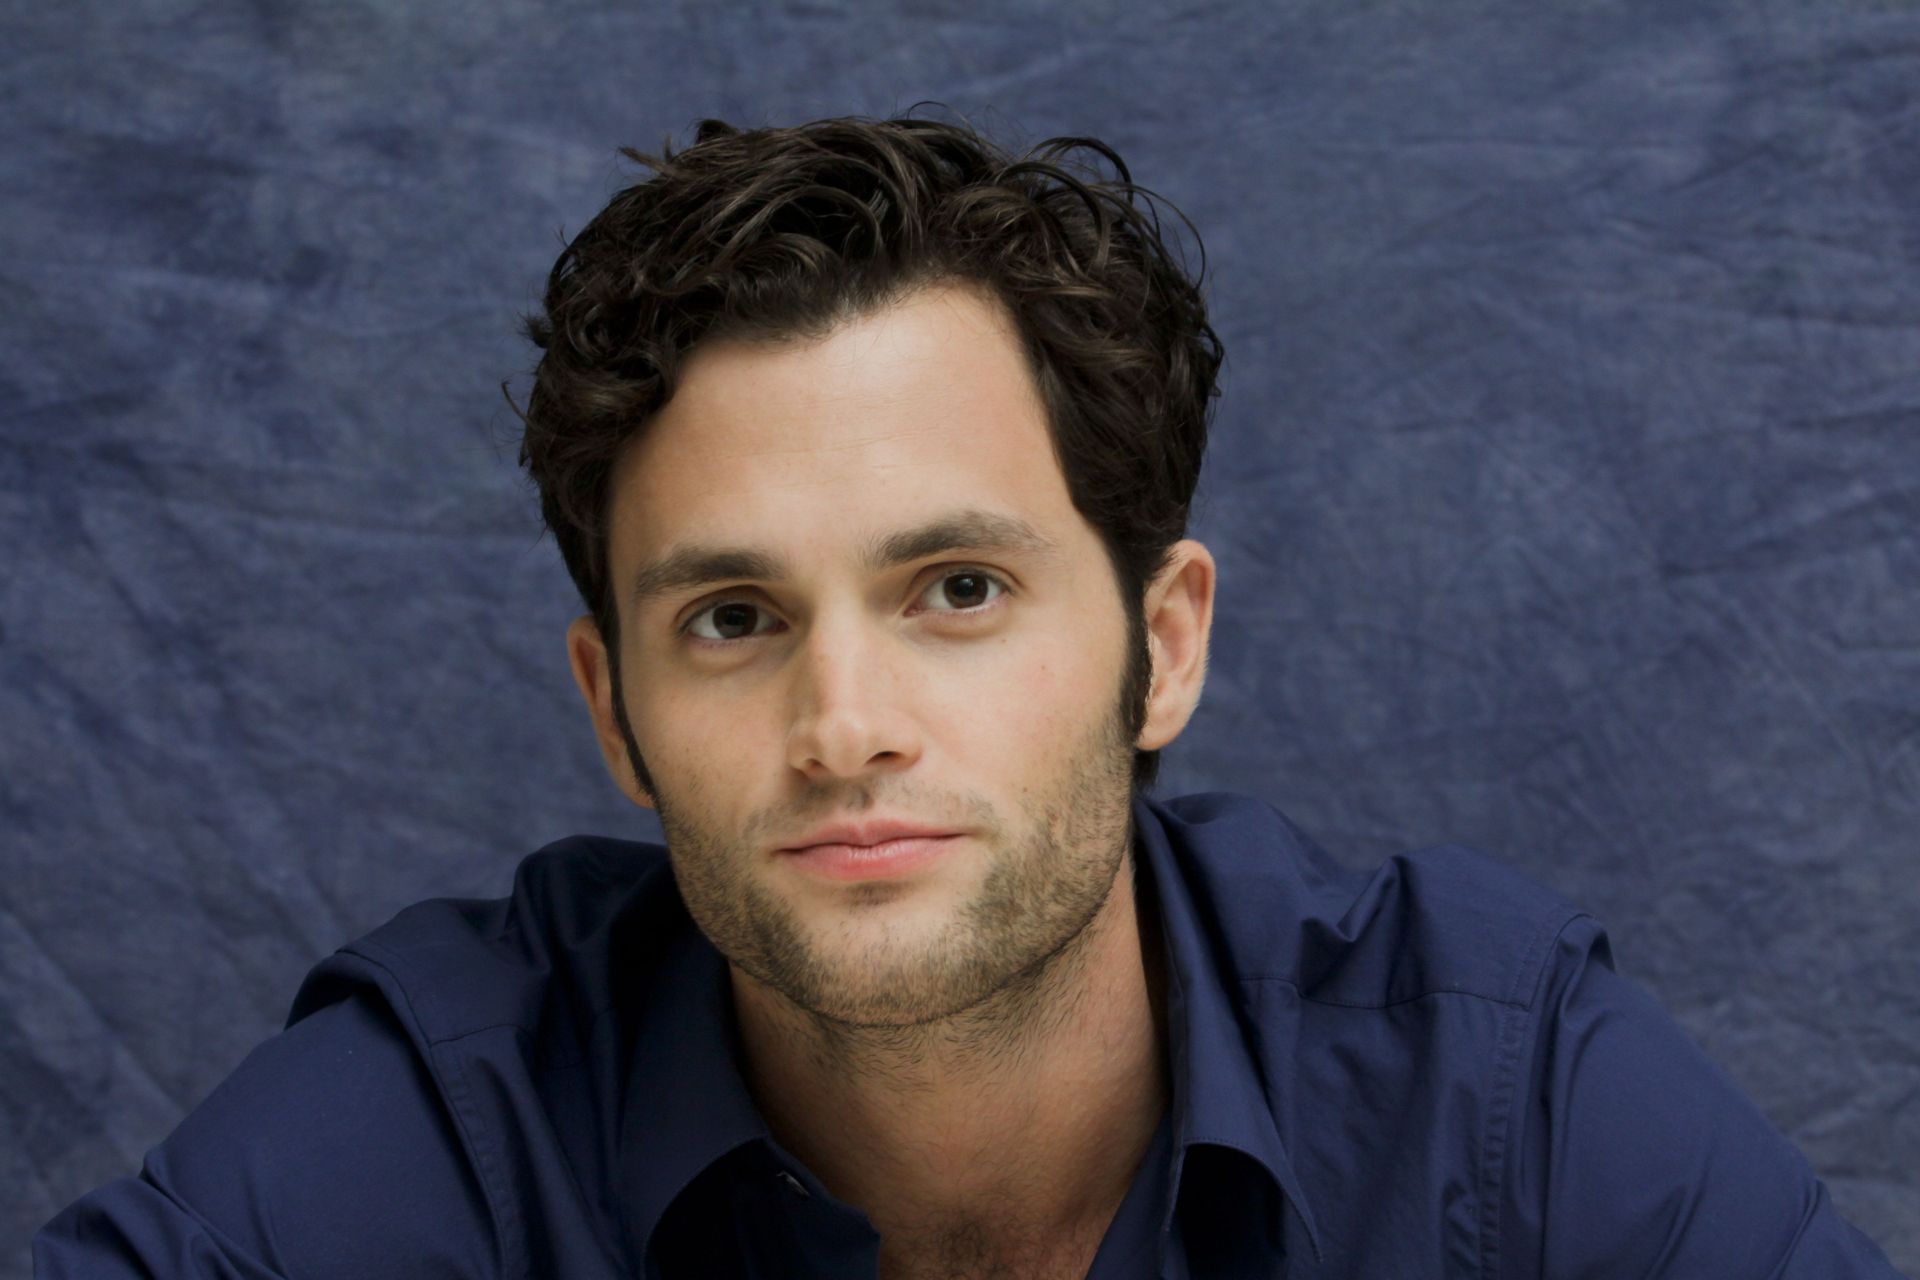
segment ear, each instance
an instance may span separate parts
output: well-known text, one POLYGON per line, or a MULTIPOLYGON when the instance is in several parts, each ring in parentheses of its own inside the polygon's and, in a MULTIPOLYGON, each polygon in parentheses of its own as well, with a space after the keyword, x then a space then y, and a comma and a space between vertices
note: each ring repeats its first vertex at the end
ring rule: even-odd
POLYGON ((581 615, 570 624, 567 633, 567 646, 573 676, 587 705, 597 740, 610 773, 622 792, 637 805, 654 809, 653 799, 640 785, 633 769, 614 709, 611 670, 604 641, 591 615, 581 615))
POLYGON ((1215 584, 1215 564, 1208 550, 1198 541, 1187 539, 1175 544, 1169 562, 1148 586, 1144 604, 1152 677, 1144 725, 1135 745, 1140 750, 1158 750, 1174 740, 1185 727, 1198 703, 1206 675, 1215 584))

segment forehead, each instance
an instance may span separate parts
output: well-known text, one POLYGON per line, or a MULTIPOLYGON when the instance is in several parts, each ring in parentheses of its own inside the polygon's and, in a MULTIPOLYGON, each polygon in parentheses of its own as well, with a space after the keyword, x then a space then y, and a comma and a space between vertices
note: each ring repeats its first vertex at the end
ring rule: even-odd
POLYGON ((613 477, 611 566, 617 575, 674 544, 689 541, 765 544, 808 556, 834 556, 947 507, 985 507, 1055 529, 1076 525, 1091 533, 1074 509, 1048 435, 1045 410, 1010 316, 995 298, 962 284, 925 289, 880 312, 850 321, 820 340, 775 344, 724 340, 700 346, 687 359, 674 396, 618 461, 613 477))

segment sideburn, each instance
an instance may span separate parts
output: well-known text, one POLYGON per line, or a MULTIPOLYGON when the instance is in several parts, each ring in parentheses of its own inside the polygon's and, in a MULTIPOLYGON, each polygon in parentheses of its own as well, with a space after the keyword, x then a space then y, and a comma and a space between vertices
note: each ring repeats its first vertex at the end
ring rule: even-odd
POLYGON ((625 706, 620 677, 619 632, 617 617, 609 611, 605 625, 596 616, 596 624, 600 626, 608 657, 610 685, 614 716, 626 750, 628 761, 639 787, 653 800, 657 810, 660 804, 659 792, 640 752, 625 706))

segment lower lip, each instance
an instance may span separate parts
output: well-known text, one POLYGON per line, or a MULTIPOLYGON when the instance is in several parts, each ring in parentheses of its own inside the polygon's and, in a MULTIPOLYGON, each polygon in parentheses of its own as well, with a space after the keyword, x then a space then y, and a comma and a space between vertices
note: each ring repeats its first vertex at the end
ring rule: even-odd
POLYGON ((904 874, 930 862, 948 850, 961 836, 899 838, 869 846, 843 844, 823 844, 785 852, 785 856, 807 871, 832 879, 849 881, 885 878, 904 874))

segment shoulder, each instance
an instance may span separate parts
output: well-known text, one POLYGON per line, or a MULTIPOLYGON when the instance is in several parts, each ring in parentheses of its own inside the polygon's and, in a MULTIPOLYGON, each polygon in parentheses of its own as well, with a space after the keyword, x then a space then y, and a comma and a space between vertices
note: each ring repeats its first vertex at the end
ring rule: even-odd
POLYGON ((86 1195, 50 1222, 34 1242, 36 1266, 47 1275, 220 1275, 380 1277, 418 1274, 430 1262, 442 1274, 479 1278, 500 1274, 494 1223, 436 1082, 392 1011, 377 998, 355 993, 315 1012, 258 1046, 153 1150, 137 1177, 122 1178, 86 1195))
MULTIPOLYGON (((473 1175, 470 1155, 429 1060, 417 1053, 400 1016, 381 1000, 360 992, 319 1009, 260 1046, 151 1157, 148 1172, 177 1191, 182 1202, 229 1222, 265 1219, 273 1224, 272 1246, 288 1253, 288 1274, 377 1274, 396 1257, 416 1258, 453 1240, 485 1256, 493 1251, 492 1217, 473 1175)), ((491 1267, 461 1270, 459 1274, 491 1274, 491 1267)))
POLYGON ((166 1258, 217 1257, 236 1273, 320 1277, 521 1274, 527 1263, 522 1192, 561 1169, 517 1167, 521 1126, 545 1124, 541 1087, 556 1061, 582 1057, 594 1021, 616 996, 620 973, 669 933, 679 898, 658 846, 572 836, 525 858, 505 899, 421 901, 318 964, 300 987, 285 1029, 258 1046, 148 1157, 141 1174, 98 1189, 53 1220, 36 1243, 54 1274, 174 1274, 166 1258))
POLYGON ((1183 869, 1215 914, 1240 980, 1285 980, 1305 999, 1333 1004, 1385 1006, 1444 991, 1522 1007, 1533 1002, 1558 935, 1587 914, 1558 892, 1490 853, 1461 844, 1436 844, 1393 855, 1370 870, 1338 862, 1279 811, 1254 797, 1206 792, 1155 804, 1183 869))
POLYGON ((1874 1245, 1840 1217, 1805 1159, 1646 989, 1618 971, 1604 925, 1558 892, 1487 852, 1446 843, 1395 855, 1369 870, 1340 865, 1275 809, 1252 798, 1215 793, 1148 805, 1189 906, 1247 994, 1249 1023, 1262 1035, 1262 1068, 1293 1096, 1321 1062, 1333 1067, 1318 1077, 1346 1143, 1374 1116, 1420 1116, 1428 1130, 1378 1139, 1374 1149, 1405 1153, 1404 1144, 1451 1132, 1481 1195, 1472 1248, 1519 1260, 1549 1275, 1894 1275, 1874 1245), (1354 1106, 1350 1063, 1366 1062, 1369 1087, 1387 1087, 1394 1104, 1376 1111, 1354 1106))
POLYGON ((656 845, 582 834, 551 843, 521 861, 509 896, 495 899, 431 899, 408 906, 387 923, 343 947, 309 974, 293 1004, 290 1025, 354 989, 373 989, 388 1004, 422 1047, 496 1027, 516 1027, 544 1040, 577 1038, 609 1006, 622 970, 644 962, 644 951, 670 937, 685 915, 664 849, 656 845))

